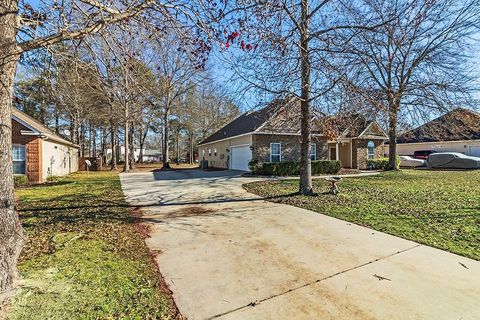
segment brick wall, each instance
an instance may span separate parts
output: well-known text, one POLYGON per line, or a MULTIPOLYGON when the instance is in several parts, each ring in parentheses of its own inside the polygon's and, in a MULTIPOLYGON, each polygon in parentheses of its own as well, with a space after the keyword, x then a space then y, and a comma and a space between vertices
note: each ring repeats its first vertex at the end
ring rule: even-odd
POLYGON ((42 141, 39 137, 33 136, 21 135, 21 130, 31 131, 29 129, 20 123, 12 119, 12 144, 25 145, 26 151, 26 173, 30 182, 34 183, 38 183, 42 182, 42 174, 41 170, 42 166, 42 141))
MULTIPOLYGON (((270 162, 270 143, 281 143, 281 157, 282 161, 296 161, 300 160, 300 153, 301 137, 292 135, 256 134, 252 138, 252 144, 254 147, 252 154, 252 158, 257 160, 262 163, 265 162, 270 162)), ((328 154, 326 139, 323 137, 313 136, 311 142, 316 144, 317 160, 326 159, 328 154)))
POLYGON ((377 139, 352 139, 352 168, 360 169, 363 170, 367 168, 367 164, 366 163, 368 154, 368 150, 367 145, 369 141, 373 141, 375 145, 375 150, 374 148, 375 153, 374 157, 376 158, 383 157, 384 153, 384 147, 383 140, 377 139))

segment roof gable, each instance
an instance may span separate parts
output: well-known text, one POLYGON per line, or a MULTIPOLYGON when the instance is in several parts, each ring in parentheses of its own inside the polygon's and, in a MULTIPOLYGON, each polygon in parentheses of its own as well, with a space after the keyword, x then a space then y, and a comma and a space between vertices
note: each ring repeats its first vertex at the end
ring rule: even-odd
POLYGON ((380 137, 387 139, 388 139, 387 135, 386 134, 376 121, 371 121, 365 129, 365 130, 358 135, 359 138, 380 137))
POLYGON ((58 143, 78 148, 78 146, 71 142, 61 137, 54 132, 50 129, 42 124, 38 121, 17 109, 12 107, 12 119, 18 122, 33 132, 43 136, 49 139, 58 143))
POLYGON ((480 114, 468 109, 458 108, 427 123, 416 128, 401 135, 397 140, 398 143, 414 143, 425 142, 448 141, 471 140, 480 139, 480 114))

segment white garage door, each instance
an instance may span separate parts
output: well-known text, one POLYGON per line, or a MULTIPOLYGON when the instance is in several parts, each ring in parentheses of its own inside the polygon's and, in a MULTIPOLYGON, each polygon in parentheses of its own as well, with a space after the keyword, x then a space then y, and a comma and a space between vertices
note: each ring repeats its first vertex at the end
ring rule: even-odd
POLYGON ((480 146, 470 146, 469 149, 469 155, 471 156, 480 157, 480 146))
POLYGON ((232 147, 231 150, 231 169, 237 170, 250 171, 248 167, 248 164, 252 157, 252 153, 250 149, 250 146, 241 146, 237 147, 232 147))

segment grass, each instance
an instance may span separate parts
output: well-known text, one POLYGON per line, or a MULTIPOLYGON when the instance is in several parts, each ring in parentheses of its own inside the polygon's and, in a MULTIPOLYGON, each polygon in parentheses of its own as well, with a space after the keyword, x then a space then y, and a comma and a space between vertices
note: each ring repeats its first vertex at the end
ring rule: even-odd
POLYGON ((480 260, 480 171, 446 172, 418 170, 407 170, 396 172, 388 172, 377 176, 346 178, 339 183, 340 195, 334 196, 327 193, 331 184, 322 179, 314 179, 314 188, 319 194, 315 196, 306 196, 298 195, 298 180, 268 181, 251 183, 244 186, 248 191, 267 197, 272 201, 301 207, 391 234, 478 260, 480 260))
POLYGON ((18 208, 28 239, 20 259, 19 270, 22 277, 22 286, 9 307, 8 319, 169 319, 173 313, 173 307, 166 295, 162 292, 155 266, 139 231, 140 226, 136 224, 125 203, 118 174, 110 172, 91 172, 90 174, 78 173, 52 184, 16 190, 18 208))

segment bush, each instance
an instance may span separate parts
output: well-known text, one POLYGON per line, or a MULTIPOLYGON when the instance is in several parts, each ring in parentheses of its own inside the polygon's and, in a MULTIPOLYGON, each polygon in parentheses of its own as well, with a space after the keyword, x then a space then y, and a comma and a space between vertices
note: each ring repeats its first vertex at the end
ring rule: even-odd
MULTIPOLYGON (((388 165, 389 159, 388 157, 380 157, 382 158, 372 159, 368 159, 367 162, 367 168, 374 170, 386 170, 388 165)), ((401 157, 397 156, 397 169, 399 169, 400 165, 400 158, 401 157)))
POLYGON ((313 175, 324 174, 334 174, 338 173, 341 168, 341 162, 337 160, 320 160, 316 161, 312 161, 312 173, 313 175))
POLYGON ((252 173, 255 174, 261 174, 262 168, 258 160, 254 159, 253 159, 249 161, 248 166, 252 173))
MULTIPOLYGON (((260 171, 258 172, 259 174, 279 176, 292 176, 300 174, 300 161, 287 161, 285 162, 268 163, 264 163, 261 167, 258 165, 260 171)), ((327 174, 333 174, 338 173, 341 167, 340 161, 324 160, 320 160, 316 161, 312 161, 312 175, 327 174)))
POLYGON ((14 186, 15 188, 20 187, 24 187, 29 185, 29 181, 27 176, 25 175, 14 175, 14 186))
POLYGON ((60 179, 60 177, 51 175, 47 177, 47 182, 58 182, 60 179))

